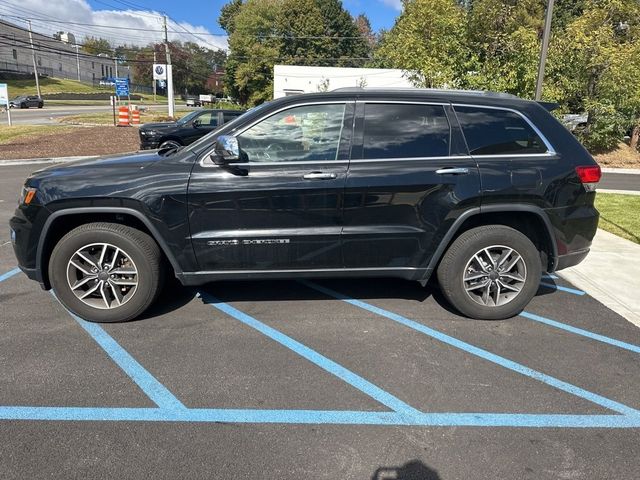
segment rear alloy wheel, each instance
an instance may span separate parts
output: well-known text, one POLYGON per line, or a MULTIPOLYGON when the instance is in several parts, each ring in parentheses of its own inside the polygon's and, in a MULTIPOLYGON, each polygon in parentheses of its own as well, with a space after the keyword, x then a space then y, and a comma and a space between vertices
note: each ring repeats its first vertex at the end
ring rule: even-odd
POLYGON ((521 312, 533 297, 538 289, 541 273, 541 264, 539 252, 528 237, 516 230, 505 226, 492 225, 474 228, 464 233, 454 241, 445 254, 438 268, 437 276, 444 295, 451 304, 464 315, 479 319, 500 319, 509 318, 521 312))
POLYGON ((160 249, 152 238, 145 233, 124 225, 105 223, 94 223, 81 226, 71 231, 58 242, 52 253, 49 265, 49 279, 58 298, 69 310, 86 320, 97 322, 114 322, 130 320, 140 315, 155 299, 161 288, 163 274, 160 249))

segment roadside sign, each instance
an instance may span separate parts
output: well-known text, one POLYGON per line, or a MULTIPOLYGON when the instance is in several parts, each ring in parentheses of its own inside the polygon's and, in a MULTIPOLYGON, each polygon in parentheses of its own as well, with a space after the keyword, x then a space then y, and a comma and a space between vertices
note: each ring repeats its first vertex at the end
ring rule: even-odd
POLYGON ((10 127, 12 123, 10 111, 8 91, 8 87, 6 83, 0 83, 0 105, 4 104, 6 107, 8 118, 8 123, 10 127))
POLYGON ((198 96, 201 103, 202 102, 212 103, 213 100, 212 95, 208 95, 202 94, 198 96))
POLYGON ((167 78, 167 66, 163 64, 154 64, 153 67, 153 79, 156 80, 166 80, 167 78))
POLYGON ((115 88, 116 96, 121 97, 125 97, 129 96, 129 82, 128 78, 118 77, 114 78, 115 84, 115 88))

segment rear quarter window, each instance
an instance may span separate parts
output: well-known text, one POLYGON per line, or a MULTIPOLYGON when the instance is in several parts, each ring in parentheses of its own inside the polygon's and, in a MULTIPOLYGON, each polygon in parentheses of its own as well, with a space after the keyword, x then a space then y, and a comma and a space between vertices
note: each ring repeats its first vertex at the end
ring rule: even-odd
POLYGON ((536 154, 546 153, 548 149, 543 141, 530 125, 518 114, 511 111, 478 107, 454 106, 455 111, 467 142, 471 155, 503 155, 536 154))

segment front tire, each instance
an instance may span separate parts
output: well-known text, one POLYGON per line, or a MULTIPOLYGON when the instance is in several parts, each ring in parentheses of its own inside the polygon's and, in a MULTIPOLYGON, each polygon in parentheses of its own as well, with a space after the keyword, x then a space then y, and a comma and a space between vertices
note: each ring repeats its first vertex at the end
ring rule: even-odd
POLYGON ((462 314, 475 319, 494 320, 510 318, 521 312, 537 292, 541 276, 541 262, 539 252, 528 237, 513 228, 497 225, 491 225, 474 228, 465 232, 453 242, 445 254, 438 268, 437 275, 442 292, 448 301, 462 314))
POLYGON ((162 269, 162 259, 159 247, 149 235, 133 228, 118 224, 106 223, 92 223, 83 225, 71 231, 58 242, 52 253, 49 265, 49 279, 57 297, 67 309, 84 319, 93 322, 108 323, 132 320, 144 312, 156 298, 161 288, 164 277, 162 269))

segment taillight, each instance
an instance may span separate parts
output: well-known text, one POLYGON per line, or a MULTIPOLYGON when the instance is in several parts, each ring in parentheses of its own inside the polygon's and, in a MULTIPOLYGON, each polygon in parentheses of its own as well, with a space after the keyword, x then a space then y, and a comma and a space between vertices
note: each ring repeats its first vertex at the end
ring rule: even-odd
POLYGON ((580 179, 581 183, 587 184, 588 183, 598 183, 601 178, 601 170, 600 166, 597 165, 593 166, 579 166, 575 168, 576 172, 580 179))
POLYGON ((602 175, 600 166, 596 165, 589 166, 579 166, 575 168, 577 174, 586 191, 589 192, 595 192, 597 183, 600 181, 602 175))

